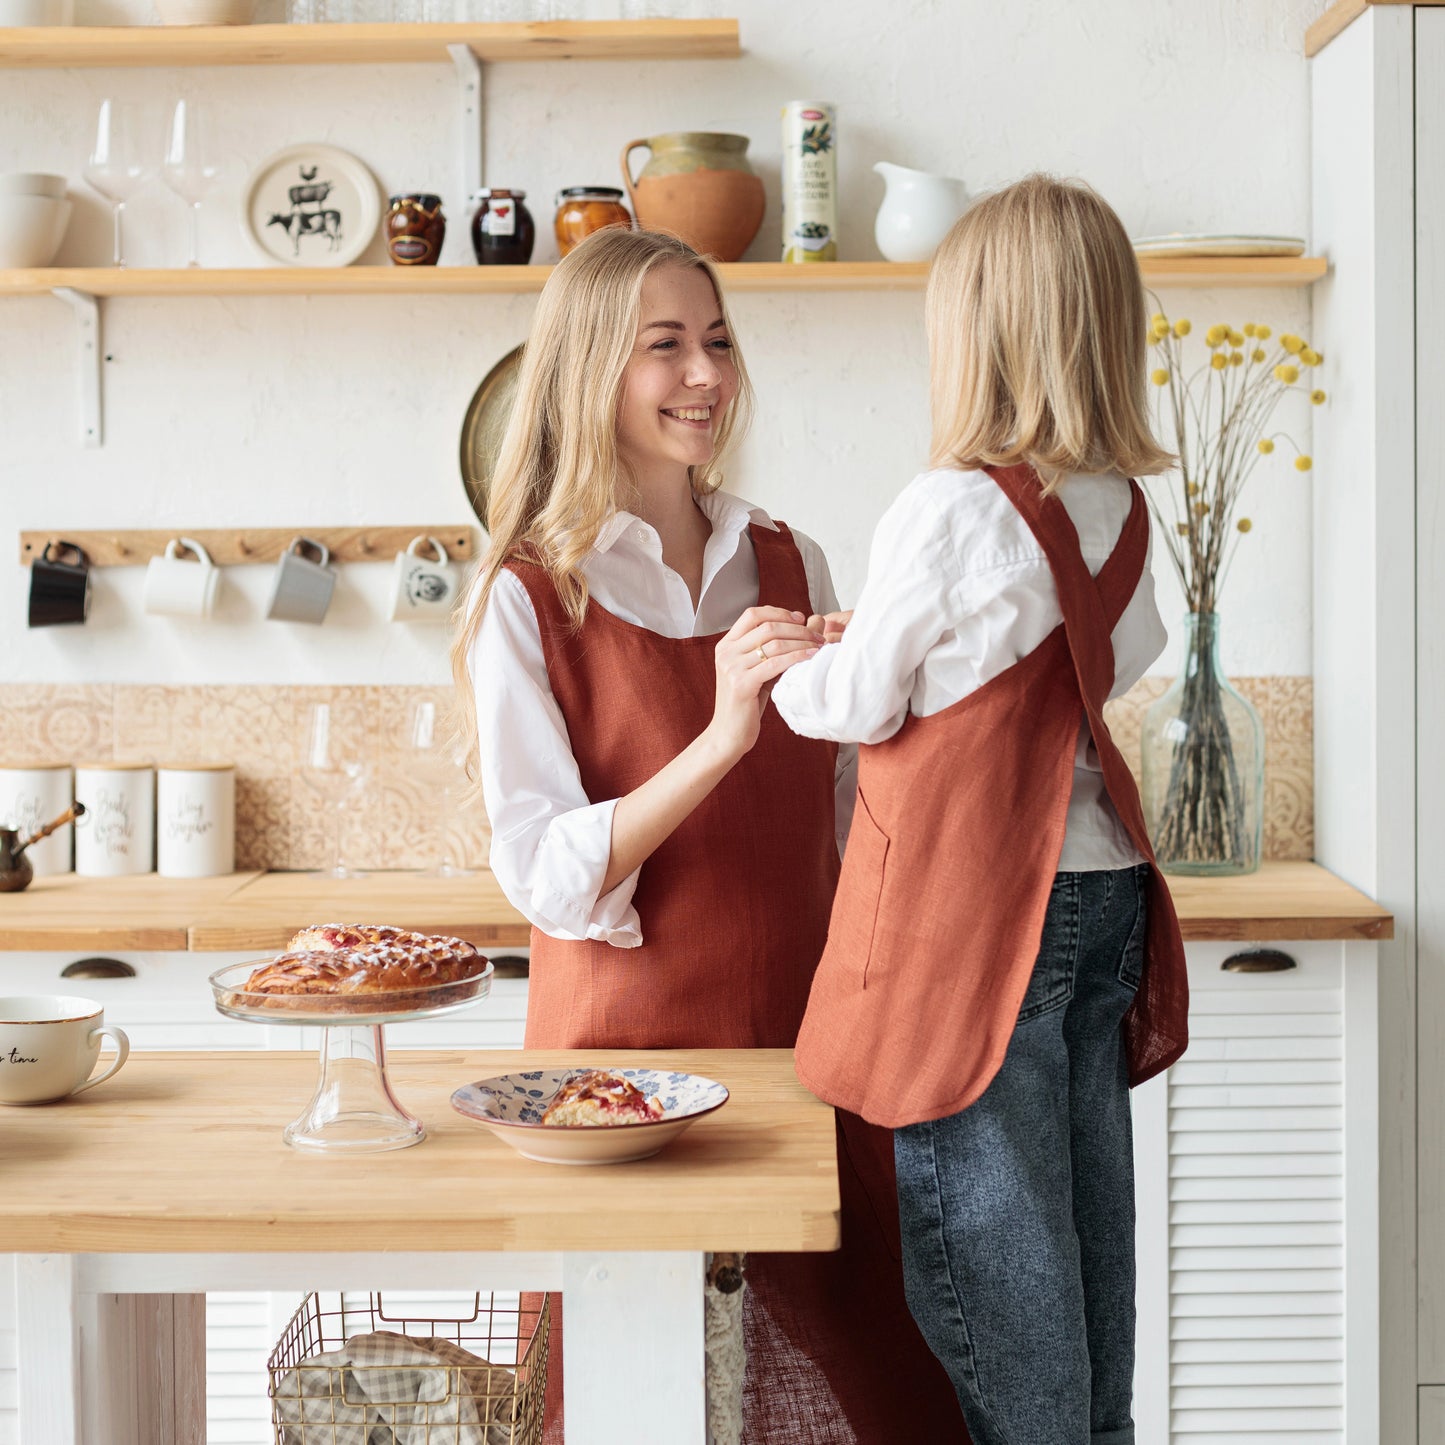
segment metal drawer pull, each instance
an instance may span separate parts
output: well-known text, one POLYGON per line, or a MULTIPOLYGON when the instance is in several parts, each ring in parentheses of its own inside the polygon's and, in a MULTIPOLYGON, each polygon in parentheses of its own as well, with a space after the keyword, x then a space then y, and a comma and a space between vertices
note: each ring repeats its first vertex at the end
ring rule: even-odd
POLYGON ((518 955, 505 955, 491 959, 494 979, 513 978, 525 978, 529 976, 529 959, 518 955))
POLYGON ((61 972, 61 977, 69 979, 110 979, 136 977, 136 970, 132 965, 123 961, 106 957, 98 956, 78 960, 67 965, 61 972))
POLYGON ((1288 954, 1276 949, 1261 948, 1234 954, 1225 959, 1221 965, 1221 970, 1239 973, 1267 973, 1288 971, 1297 967, 1296 960, 1288 954))

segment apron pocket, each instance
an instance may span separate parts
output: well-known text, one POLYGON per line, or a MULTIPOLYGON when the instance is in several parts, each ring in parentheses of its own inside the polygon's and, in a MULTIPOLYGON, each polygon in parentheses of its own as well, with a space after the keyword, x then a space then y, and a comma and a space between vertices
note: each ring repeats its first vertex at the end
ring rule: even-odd
POLYGON ((860 790, 857 795, 855 810, 840 874, 837 894, 830 927, 830 945, 835 944, 860 972, 864 988, 872 955, 890 840, 873 818, 860 790))

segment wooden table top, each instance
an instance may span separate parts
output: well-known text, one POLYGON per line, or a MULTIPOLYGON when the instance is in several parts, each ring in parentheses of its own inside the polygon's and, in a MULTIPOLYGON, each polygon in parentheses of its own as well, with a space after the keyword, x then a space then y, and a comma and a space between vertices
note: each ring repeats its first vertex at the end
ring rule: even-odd
POLYGON ((304 1154, 285 1146, 280 1132, 303 1108, 316 1085, 317 1057, 303 1053, 136 1053, 113 1080, 58 1105, 0 1108, 0 1161, 8 1161, 11 1188, 0 1189, 0 1248, 25 1252, 274 1252, 647 1250, 830 1250, 839 1244, 834 1114, 798 1084, 788 1050, 579 1054, 512 1051, 393 1053, 388 1069, 397 1097, 427 1125, 428 1139, 402 1151, 349 1157, 304 1154), (449 1095, 462 1083, 502 1073, 579 1063, 658 1066, 700 1073, 728 1084, 732 1098, 651 1159, 623 1165, 572 1167, 533 1163, 451 1109, 449 1095))
MULTIPOLYGON (((26 892, 0 895, 0 949, 192 950, 199 952, 253 951, 259 956, 281 950, 298 927, 325 921, 375 922, 458 936, 488 948, 527 947, 531 935, 528 923, 509 903, 492 873, 482 870, 458 880, 427 879, 410 872, 376 872, 357 882, 337 883, 306 873, 243 873, 215 879, 179 880, 147 876, 107 880, 65 877, 36 880, 26 892)), ((1231 878, 1170 878, 1185 940, 1264 941, 1327 939, 1381 940, 1393 937, 1393 915, 1320 865, 1309 862, 1266 862, 1257 873, 1231 878)))

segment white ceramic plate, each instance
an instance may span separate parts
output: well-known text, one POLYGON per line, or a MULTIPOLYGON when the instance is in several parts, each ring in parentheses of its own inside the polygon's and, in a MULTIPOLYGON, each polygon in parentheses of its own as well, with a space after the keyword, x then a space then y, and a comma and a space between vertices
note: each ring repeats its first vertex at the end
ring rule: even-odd
POLYGON ((1136 253, 1148 255, 1235 256, 1265 256, 1290 257, 1303 255, 1306 243, 1303 238, 1293 237, 1227 234, 1190 234, 1174 233, 1169 235, 1138 238, 1132 243, 1136 253))
POLYGON ((725 1085, 699 1075, 662 1070, 627 1068, 609 1070, 629 1080, 645 1094, 661 1098, 665 1114, 658 1120, 597 1127, 542 1125, 541 1115, 563 1084, 581 1070, 573 1068, 530 1071, 499 1076, 468 1084, 454 1092, 450 1103, 459 1113, 478 1122, 525 1157, 544 1162, 580 1165, 629 1162, 656 1154, 698 1119, 722 1107, 730 1095, 725 1085))
POLYGON ((242 196, 242 226, 251 242, 266 259, 286 265, 308 267, 339 267, 351 264, 363 253, 375 234, 381 215, 380 186, 360 159, 338 148, 321 143, 289 147, 267 158, 249 177, 242 196))

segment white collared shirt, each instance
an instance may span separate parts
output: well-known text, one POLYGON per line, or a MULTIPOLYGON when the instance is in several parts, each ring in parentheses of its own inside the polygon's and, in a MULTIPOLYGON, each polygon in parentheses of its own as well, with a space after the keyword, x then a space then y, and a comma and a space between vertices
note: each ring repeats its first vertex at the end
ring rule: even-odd
MULTIPOLYGON (((614 799, 591 802, 583 788, 563 717, 550 687, 537 619, 524 584, 510 571, 501 572, 495 583, 468 659, 478 718, 480 770, 485 804, 492 829, 490 864, 508 898, 542 931, 556 938, 601 940, 619 947, 636 947, 643 942, 641 923, 632 902, 638 871, 599 897, 610 859, 614 799)), ((618 511, 604 527, 583 566, 591 601, 626 621, 673 639, 727 632, 742 612, 758 603, 759 573, 747 525, 753 522, 778 530, 765 511, 720 491, 697 501, 713 528, 705 549, 702 583, 696 610, 685 580, 664 564, 659 533, 635 515, 618 511)), ((815 542, 794 530, 814 612, 834 611, 838 605, 826 560, 815 542)), ((838 838, 844 840, 852 817, 857 748, 839 749, 836 783, 838 838)))
MULTIPOLYGON (((789 725, 805 736, 866 743, 882 742, 898 731, 909 712, 925 717, 949 707, 1033 651, 1063 620, 1057 592, 1044 550, 1001 488, 985 472, 938 469, 916 477, 884 515, 874 535, 865 587, 843 639, 781 677, 772 699, 789 725)), ((1060 871, 1090 871, 1125 867, 1143 861, 1109 800, 1086 722, 1082 722, 1060 871)), ((1118 539, 1132 503, 1127 481, 1116 475, 1074 475, 1062 482, 1058 494, 1075 525, 1086 564, 1096 576, 1118 539)), ((1167 638, 1155 601, 1152 573, 1148 566, 1112 635, 1116 673, 1111 698, 1126 692, 1161 652, 1167 638)))

